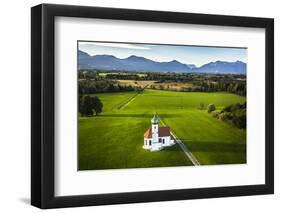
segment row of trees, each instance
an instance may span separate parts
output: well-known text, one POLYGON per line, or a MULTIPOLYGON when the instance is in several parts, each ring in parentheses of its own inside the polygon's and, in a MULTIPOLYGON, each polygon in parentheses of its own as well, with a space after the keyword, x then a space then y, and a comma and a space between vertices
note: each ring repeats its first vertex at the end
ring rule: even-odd
POLYGON ((187 87, 183 85, 177 88, 169 87, 169 84, 158 84, 160 85, 155 84, 150 86, 151 89, 170 90, 174 91, 189 92, 227 92, 237 94, 241 96, 246 96, 246 84, 244 83, 224 83, 218 82, 220 83, 212 82, 197 82, 190 84, 192 85, 187 87))
POLYGON ((84 96, 80 95, 79 98, 79 111, 82 117, 86 116, 89 117, 94 115, 96 116, 100 113, 102 112, 103 105, 99 98, 97 96, 93 96, 85 95, 84 96))
POLYGON ((104 78, 108 79, 125 80, 137 80, 135 81, 142 80, 146 80, 146 75, 140 75, 136 73, 127 73, 129 74, 125 73, 126 74, 122 73, 109 73, 104 76, 104 78))
POLYGON ((105 79, 128 80, 150 80, 162 82, 166 81, 181 82, 212 81, 216 82, 220 81, 229 82, 241 81, 246 79, 245 75, 237 74, 233 74, 199 73, 187 73, 165 72, 136 72, 121 70, 117 71, 117 70, 106 71, 102 70, 81 70, 79 73, 79 78, 89 78, 93 79, 94 78, 101 77, 105 79))
POLYGON ((190 88, 193 91, 210 92, 214 92, 223 91, 237 94, 241 96, 246 96, 246 83, 244 82, 223 82, 219 81, 221 82, 196 82, 194 83, 194 87, 190 88))
POLYGON ((213 82, 240 82, 246 80, 246 76, 239 74, 227 74, 205 73, 186 73, 164 72, 142 72, 118 71, 114 70, 110 71, 96 70, 79 70, 79 79, 104 79, 127 80, 151 80, 159 82, 171 81, 176 82, 204 82, 208 81, 213 82))
POLYGON ((107 80, 98 79, 100 80, 90 79, 82 79, 84 80, 79 80, 79 86, 78 84, 79 94, 89 94, 107 92, 115 92, 128 91, 132 91, 135 89, 130 85, 120 85, 118 82, 110 80, 105 79, 107 80))
POLYGON ((208 105, 208 112, 212 114, 212 116, 223 121, 230 123, 234 126, 239 128, 244 129, 246 128, 246 102, 243 104, 238 103, 236 104, 230 105, 224 108, 220 111, 216 111, 216 108, 214 104, 212 104, 208 105))

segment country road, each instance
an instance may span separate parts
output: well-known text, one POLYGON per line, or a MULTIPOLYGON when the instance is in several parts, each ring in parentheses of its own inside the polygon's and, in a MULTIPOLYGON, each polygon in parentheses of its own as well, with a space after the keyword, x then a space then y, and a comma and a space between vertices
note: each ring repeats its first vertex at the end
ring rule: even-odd
POLYGON ((111 110, 116 109, 114 108, 121 110, 123 109, 131 102, 140 94, 146 89, 148 85, 146 85, 143 89, 137 92, 132 96, 126 100, 124 100, 117 104, 118 105, 113 106, 111 110))
MULTIPOLYGON (((200 166, 200 164, 198 160, 196 158, 189 150, 175 134, 175 133, 170 130, 170 132, 175 141, 183 151, 188 158, 193 164, 195 166, 200 166)), ((159 119, 162 124, 166 126, 166 125, 160 117, 158 116, 159 119)))
POLYGON ((180 147, 184 152, 185 154, 193 164, 195 166, 200 166, 200 164, 198 160, 196 158, 188 149, 176 135, 171 131, 171 134, 175 140, 175 141, 180 147))

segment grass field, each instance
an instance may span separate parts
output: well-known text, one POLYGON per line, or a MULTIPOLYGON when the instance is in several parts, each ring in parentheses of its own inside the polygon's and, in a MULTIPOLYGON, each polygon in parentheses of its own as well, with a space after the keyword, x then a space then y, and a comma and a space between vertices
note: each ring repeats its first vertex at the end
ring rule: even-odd
POLYGON ((230 125, 214 118, 206 112, 198 109, 199 103, 203 103, 206 105, 213 103, 219 108, 232 104, 245 102, 245 97, 238 96, 233 94, 224 93, 177 92, 145 89, 143 92, 137 95, 133 92, 95 94, 102 100, 104 106, 103 111, 99 116, 93 117, 79 117, 78 120, 79 135, 78 139, 79 170, 105 169, 124 168, 139 168, 171 166, 179 166, 192 165, 181 149, 176 145, 158 152, 151 152, 142 148, 143 142, 143 134, 151 125, 150 121, 156 111, 161 118, 173 131, 189 149, 202 165, 223 164, 234 164, 246 162, 246 131, 233 127, 230 125))

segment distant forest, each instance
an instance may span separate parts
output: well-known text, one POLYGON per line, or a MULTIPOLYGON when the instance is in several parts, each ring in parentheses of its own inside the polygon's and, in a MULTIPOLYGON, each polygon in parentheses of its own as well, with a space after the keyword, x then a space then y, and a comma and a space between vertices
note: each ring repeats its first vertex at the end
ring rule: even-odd
POLYGON ((166 90, 172 90, 168 83, 174 82, 179 83, 182 85, 188 84, 190 86, 188 87, 181 86, 177 91, 194 92, 227 92, 237 94, 241 96, 246 96, 246 75, 222 74, 184 73, 160 73, 152 72, 140 73, 121 71, 111 71, 89 70, 80 70, 78 74, 79 76, 79 94, 87 94, 108 92, 131 91, 144 89, 139 86, 125 85, 119 82, 120 80, 143 81, 151 81, 155 82, 148 88, 166 90))

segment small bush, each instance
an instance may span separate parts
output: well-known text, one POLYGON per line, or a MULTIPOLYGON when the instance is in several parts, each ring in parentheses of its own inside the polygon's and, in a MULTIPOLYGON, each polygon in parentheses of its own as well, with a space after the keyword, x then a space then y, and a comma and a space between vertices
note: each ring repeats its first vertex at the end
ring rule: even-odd
POLYGON ((208 107, 208 113, 212 113, 211 112, 216 110, 216 108, 214 104, 209 104, 208 107))
POLYGON ((217 117, 221 114, 217 111, 212 111, 211 114, 214 118, 219 118, 217 117))
POLYGON ((223 121, 231 120, 233 116, 232 115, 230 112, 224 112, 220 113, 220 114, 218 118, 223 121))

